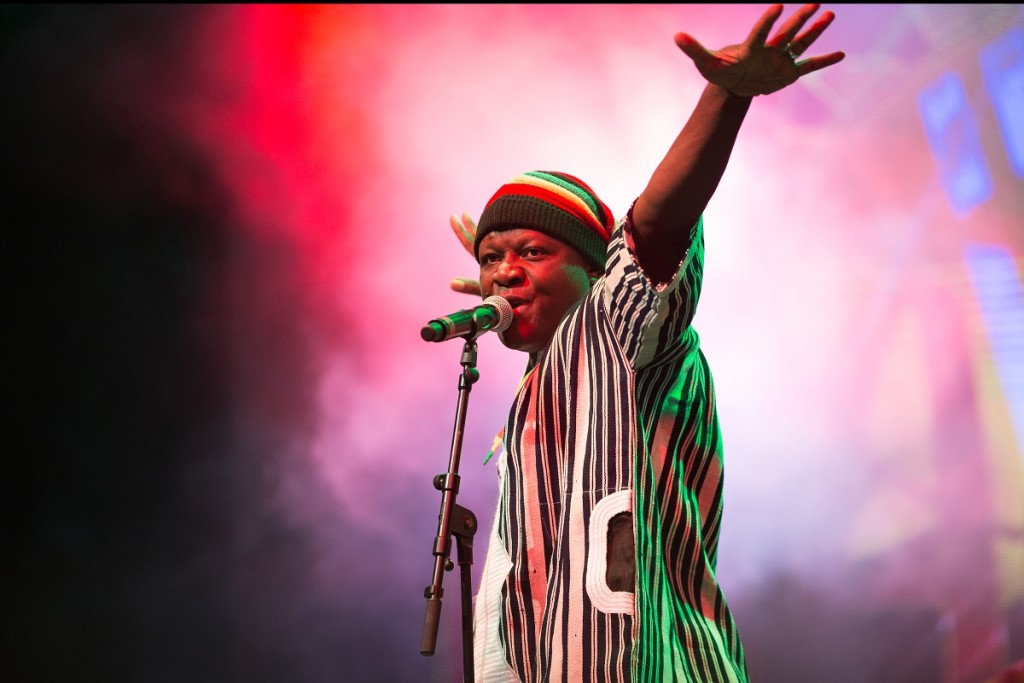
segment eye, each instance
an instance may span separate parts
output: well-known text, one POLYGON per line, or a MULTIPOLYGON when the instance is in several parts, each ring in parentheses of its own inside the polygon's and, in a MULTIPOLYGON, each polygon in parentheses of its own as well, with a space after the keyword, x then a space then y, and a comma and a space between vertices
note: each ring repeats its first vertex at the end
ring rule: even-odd
POLYGON ((533 246, 534 247, 528 247, 523 250, 523 256, 526 258, 535 258, 543 256, 546 253, 541 248, 533 246))
POLYGON ((488 252, 480 255, 480 259, 479 261, 481 265, 492 264, 498 261, 498 255, 492 252, 488 252))

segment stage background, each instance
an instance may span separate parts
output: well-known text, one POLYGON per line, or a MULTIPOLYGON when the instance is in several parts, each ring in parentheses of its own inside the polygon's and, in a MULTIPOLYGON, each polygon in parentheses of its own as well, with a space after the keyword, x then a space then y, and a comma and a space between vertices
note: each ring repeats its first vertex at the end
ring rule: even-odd
MULTIPOLYGON (((440 500, 431 479, 448 468, 462 343, 426 344, 418 336, 425 320, 475 303, 447 288, 451 276, 475 276, 474 264, 449 231, 449 214, 479 211, 497 185, 525 169, 558 169, 584 177, 620 217, 639 193, 698 98, 703 80, 671 39, 682 30, 714 48, 743 39, 765 5, 7 5, 0 7, 5 326, 5 455, 2 581, 4 678, 13 681, 461 681, 458 573, 448 573, 436 655, 418 653, 440 500)), ((1024 299, 1021 282, 1024 227, 1024 17, 1019 5, 836 5, 837 21, 810 53, 844 49, 846 61, 753 104, 724 179, 706 214, 707 267, 697 326, 716 381, 727 463, 719 571, 758 683, 805 681, 981 683, 1024 654, 1024 299)), ((473 586, 477 586, 496 495, 495 467, 482 461, 504 417, 526 359, 487 335, 479 341, 480 380, 471 393, 458 500, 480 517, 473 586)))

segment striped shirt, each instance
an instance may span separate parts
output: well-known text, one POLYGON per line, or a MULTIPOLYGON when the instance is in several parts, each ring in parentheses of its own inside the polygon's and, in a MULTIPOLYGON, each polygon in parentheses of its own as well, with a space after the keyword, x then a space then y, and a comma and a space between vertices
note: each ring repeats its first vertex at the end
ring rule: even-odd
POLYGON ((742 644, 714 572, 722 511, 723 459, 711 374, 691 324, 700 292, 704 257, 702 220, 693 227, 686 255, 671 283, 654 287, 634 259, 629 215, 613 231, 604 275, 562 321, 548 349, 532 358, 509 415, 498 460, 499 500, 475 607, 474 658, 476 681, 611 681, 746 682, 747 676, 742 644), (633 590, 612 590, 607 579, 611 519, 631 514, 636 568, 633 590))

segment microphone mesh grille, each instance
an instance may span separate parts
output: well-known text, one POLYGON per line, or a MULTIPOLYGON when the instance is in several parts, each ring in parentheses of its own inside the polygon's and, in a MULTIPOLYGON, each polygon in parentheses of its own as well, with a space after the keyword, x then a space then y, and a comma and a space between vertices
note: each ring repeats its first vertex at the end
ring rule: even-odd
POLYGON ((495 333, 503 331, 509 327, 513 319, 513 312, 511 304, 505 298, 495 295, 485 298, 484 303, 495 307, 499 314, 499 320, 492 329, 495 333))

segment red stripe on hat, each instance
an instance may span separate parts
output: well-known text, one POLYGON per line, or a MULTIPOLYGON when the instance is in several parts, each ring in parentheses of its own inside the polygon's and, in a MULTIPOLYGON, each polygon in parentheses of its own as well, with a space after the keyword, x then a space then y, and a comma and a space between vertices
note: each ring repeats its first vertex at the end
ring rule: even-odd
MULTIPOLYGON (((597 221, 595 216, 589 210, 581 212, 580 207, 558 194, 534 185, 529 184, 509 183, 501 187, 486 205, 490 206, 497 198, 508 195, 524 195, 533 197, 562 209, 582 220, 607 242, 611 238, 606 228, 597 221)), ((584 203, 582 199, 576 198, 579 202, 584 203)))

